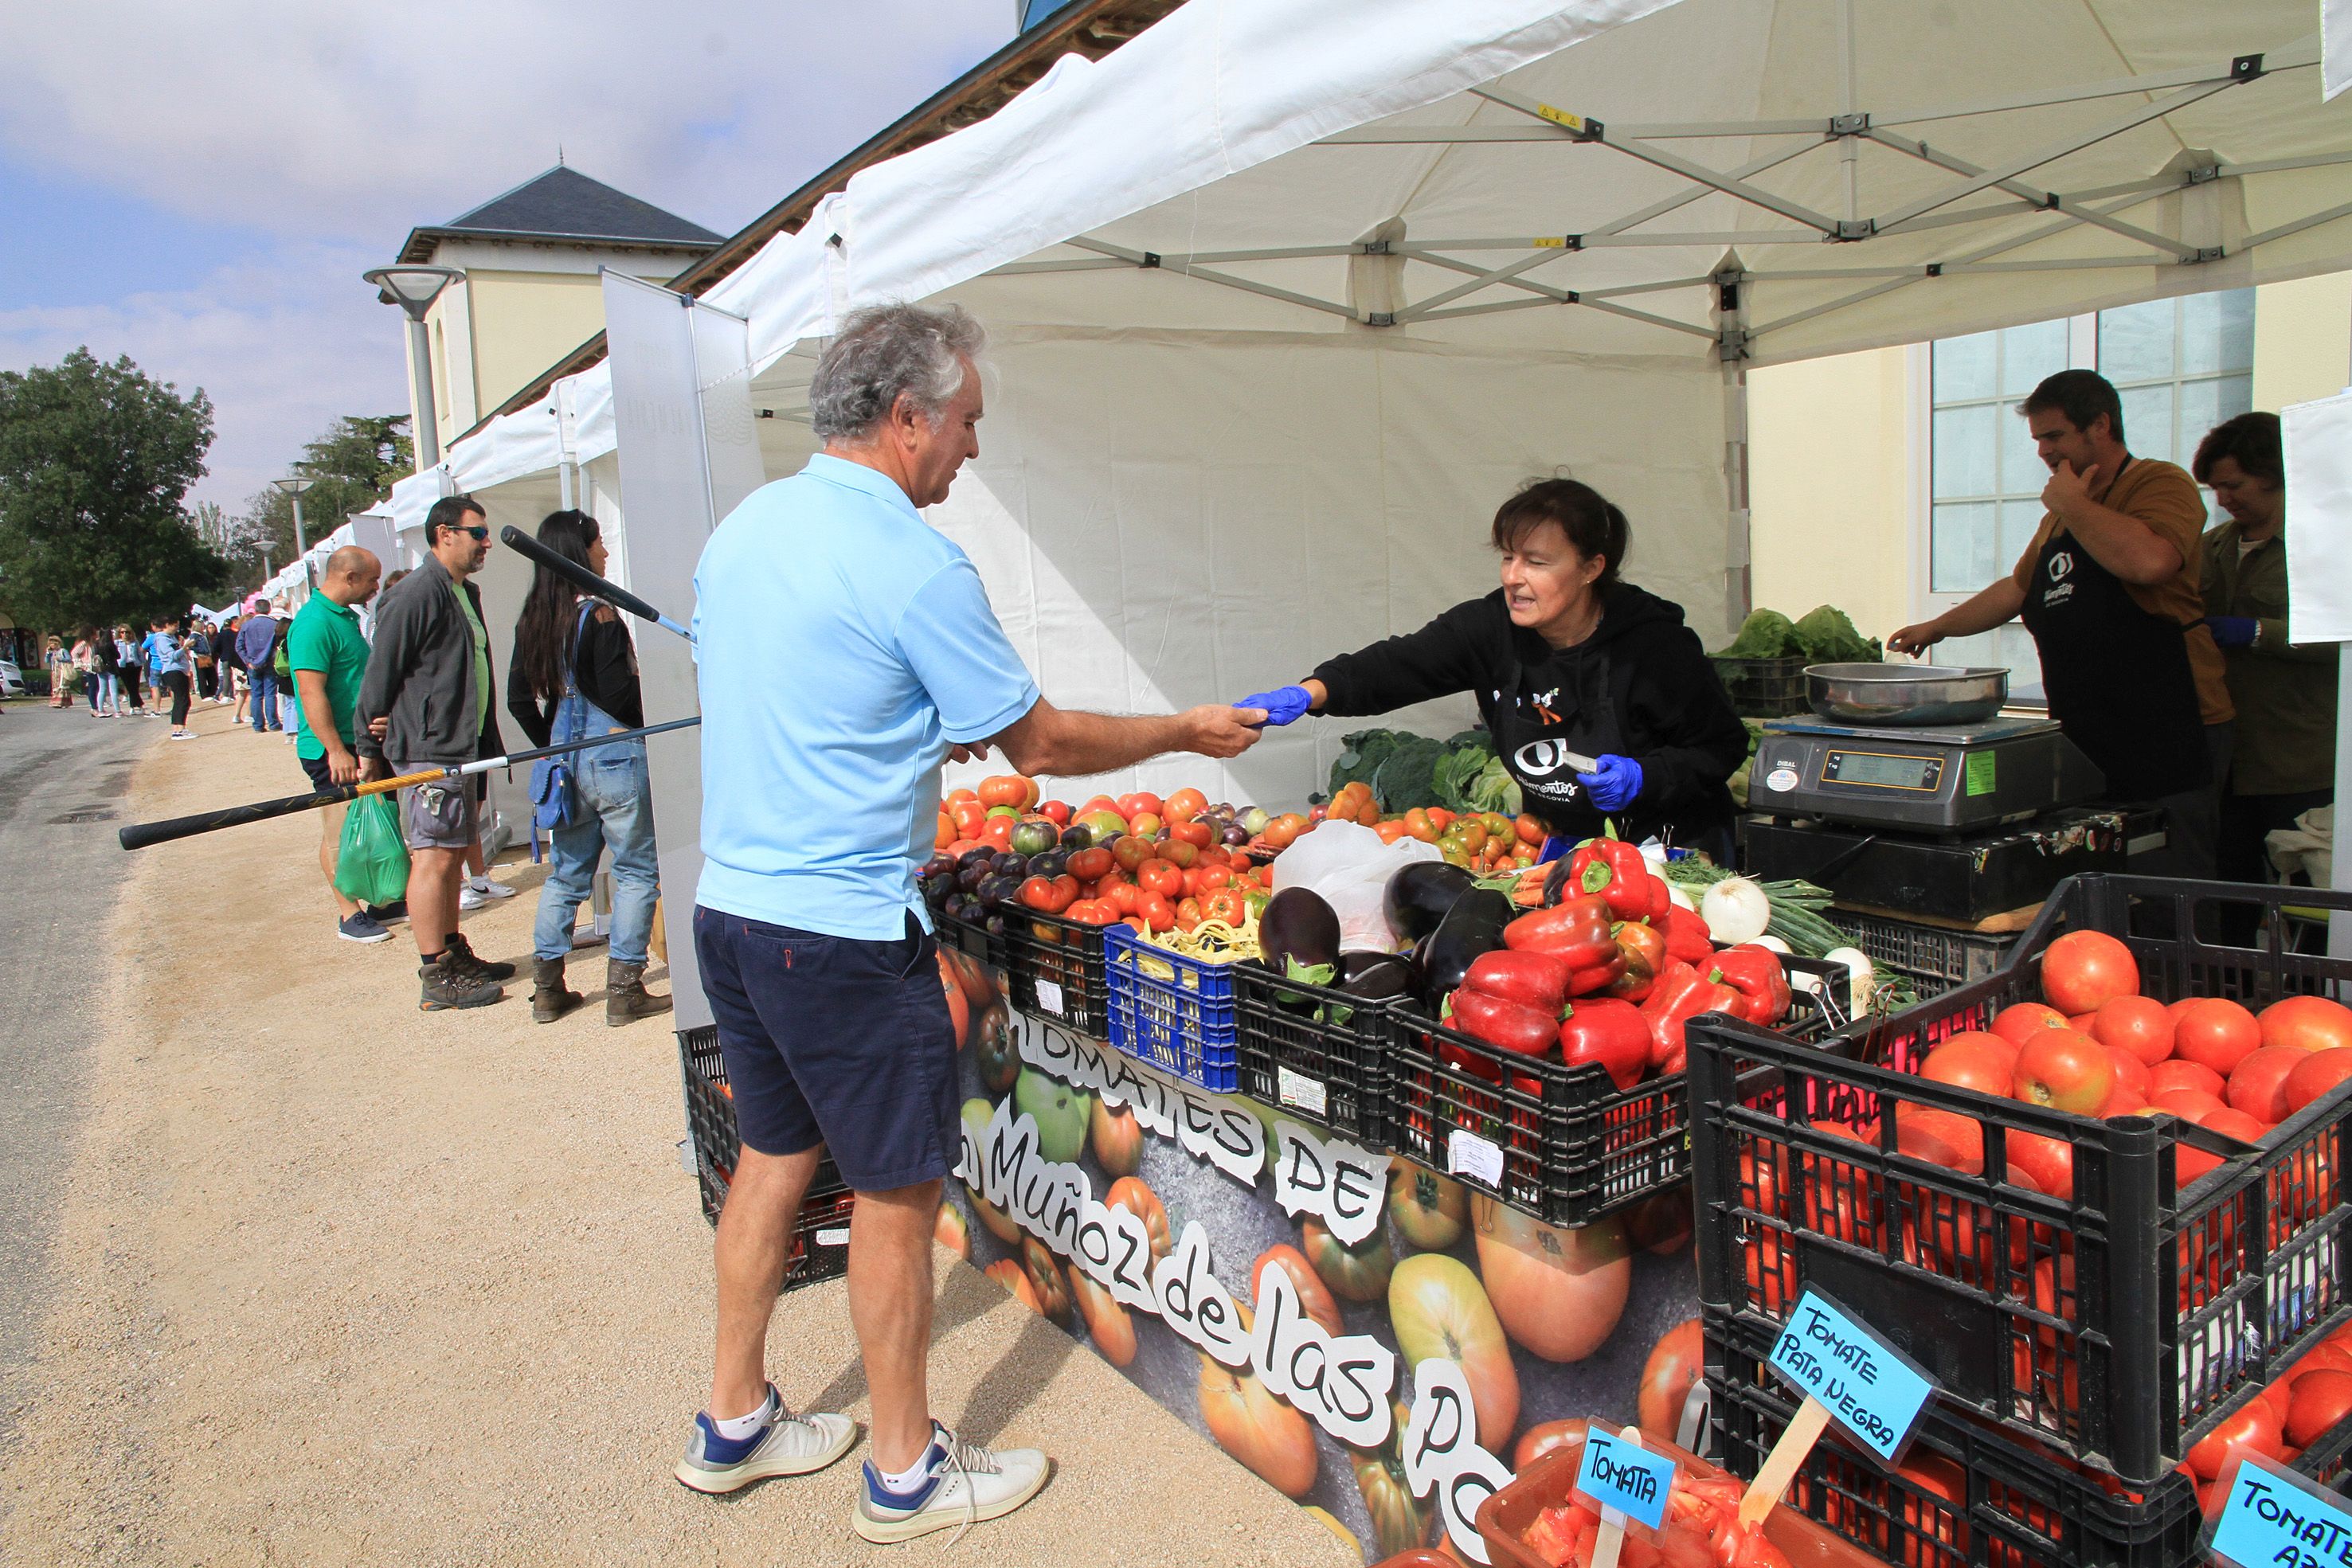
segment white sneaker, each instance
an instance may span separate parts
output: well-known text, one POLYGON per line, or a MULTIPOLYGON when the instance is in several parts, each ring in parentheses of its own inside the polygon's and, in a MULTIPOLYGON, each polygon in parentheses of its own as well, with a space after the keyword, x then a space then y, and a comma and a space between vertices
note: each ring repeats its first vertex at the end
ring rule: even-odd
POLYGON ((517 889, 499 883, 486 876, 473 876, 468 878, 467 887, 480 898, 487 900, 503 900, 516 896, 517 889))
POLYGON ((708 1413, 698 1413, 685 1453, 674 1469, 677 1479, 688 1489, 709 1494, 724 1494, 767 1477, 810 1473, 835 1462, 856 1442, 857 1427, 848 1417, 833 1414, 793 1415, 785 1409, 772 1384, 768 1389, 769 1425, 755 1437, 733 1442, 719 1437, 708 1413))
POLYGON ((859 1500, 852 1516, 855 1529, 865 1541, 879 1544, 898 1543, 940 1529, 960 1529, 1011 1513, 1036 1495, 1049 1479, 1051 1466, 1046 1455, 1035 1449, 1009 1449, 999 1452, 962 1441, 935 1421, 925 1484, 908 1495, 886 1490, 871 1460, 864 1463, 859 1500))
POLYGON ((475 911, 482 907, 489 901, 469 882, 460 885, 459 904, 461 911, 475 911))

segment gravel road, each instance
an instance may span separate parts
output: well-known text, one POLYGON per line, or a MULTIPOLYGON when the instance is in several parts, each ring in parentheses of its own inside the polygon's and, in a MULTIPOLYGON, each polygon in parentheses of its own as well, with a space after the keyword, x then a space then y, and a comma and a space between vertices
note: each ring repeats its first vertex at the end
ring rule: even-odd
MULTIPOLYGON (((608 1030, 600 1005, 536 1028, 521 996, 468 1014, 421 1014, 406 933, 376 948, 337 942, 315 863, 316 819, 296 816, 110 859, 42 847, 43 874, 117 906, 55 957, 57 988, 80 985, 95 1019, 76 1028, 65 1000, 18 1008, 6 1025, 11 1063, 57 1054, 31 1141, 10 1181, 38 1174, 53 1241, 13 1443, 0 1453, 0 1562, 15 1563, 869 1563, 1331 1565, 1357 1561, 1335 1537, 1063 1333, 943 1251, 932 1381, 935 1411, 977 1440, 1047 1448, 1057 1473, 1041 1498, 1008 1520, 897 1549, 866 1549, 849 1531, 856 1462, 718 1501, 686 1493, 668 1475, 709 1372, 709 1236, 675 1151, 682 1123, 674 1036, 659 1021, 608 1030), (71 1116, 84 1128, 65 1168, 52 1123, 71 1116), (189 917, 156 918, 184 894, 189 917)), ((194 744, 151 744, 125 796, 68 789, 24 810, 43 821, 91 801, 147 820, 299 788, 289 747, 228 729, 221 710, 199 710, 194 744)), ((788 1401, 864 1414, 864 1388, 838 1281, 790 1294, 777 1310, 770 1367, 788 1401)), ((500 870, 524 894, 467 919, 486 957, 527 959, 537 871, 500 870)), ((18 968, 49 965, 39 929, 5 947, 18 968)), ((572 983, 601 1001, 602 956, 574 958, 572 983)), ((52 716, 12 710, 0 728, 35 732, 52 716)))

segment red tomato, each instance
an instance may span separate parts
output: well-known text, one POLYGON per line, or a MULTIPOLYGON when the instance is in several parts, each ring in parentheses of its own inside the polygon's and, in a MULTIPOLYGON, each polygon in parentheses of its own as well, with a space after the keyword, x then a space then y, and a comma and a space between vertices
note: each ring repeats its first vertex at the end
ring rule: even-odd
POLYGON ((1186 869, 1194 864, 1201 852, 1198 847, 1183 840, 1171 837, 1158 841, 1154 847, 1156 855, 1181 869, 1186 869))
POLYGON ((2097 1009, 2093 1025, 2094 1037, 2111 1048, 2127 1051, 2143 1063, 2150 1067, 2172 1056, 2174 1046, 2174 1021, 2169 1009, 2153 998, 2137 995, 2112 998, 2097 1009))
POLYGON ((1120 815, 1130 820, 1142 813, 1148 813, 1156 817, 1163 816, 1163 805, 1160 797, 1148 791, 1139 791, 1119 797, 1114 806, 1120 815))
POLYGON ((1113 888, 1110 894, 1110 900, 1121 914, 1133 914, 1139 910, 1146 894, 1134 883, 1121 883, 1113 888))
POLYGON ((2335 1370, 2316 1370, 2295 1378, 2291 1388, 2288 1412, 2284 1425, 2284 1441, 2296 1448, 2305 1448, 2352 1413, 2352 1373, 2335 1370))
POLYGON ((1999 1036, 1970 1032, 1951 1037, 1932 1050, 1918 1071, 1922 1078, 2004 1097, 2010 1092, 2017 1050, 1999 1036))
POLYGON ((1207 822, 1195 820, 1173 821, 1169 828, 1171 839, 1199 848, 1205 848, 1214 840, 1216 831, 1207 822))
POLYGON ((2066 1027, 2066 1017, 2054 1009, 2042 1003, 2021 1002, 2004 1009, 1993 1020, 1991 1031, 2014 1046, 2021 1046, 2032 1032, 2041 1029, 2066 1027))
POLYGON ((2181 1088, 2196 1090, 2219 1098, 2224 1091, 2226 1081, 2222 1075, 2200 1064, 2176 1057, 2158 1063, 2149 1070, 2149 1084, 2147 1092, 2151 1100, 2164 1091, 2181 1088))
POLYGON ((1142 862, 1137 873, 1138 881, 1147 893, 1169 899, 1181 898, 1184 890, 1184 873, 1169 861, 1155 859, 1142 862))
POLYGON ((1232 872, 1223 864, 1204 866, 1197 871, 1200 890, 1204 893, 1213 892, 1227 886, 1233 880, 1232 872))
POLYGON ((935 851, 944 851, 959 838, 959 831, 953 819, 945 810, 937 812, 937 821, 935 836, 935 851))
POLYGON ((2138 967, 2128 948, 2119 939, 2101 932, 2082 930, 2066 933, 2052 944, 2042 956, 2042 981, 2045 998, 2053 1008, 2071 1016, 2093 1012, 2114 997, 2137 994, 2139 989, 2138 967))
POLYGON ((2210 1114, 2227 1111, 2230 1107, 2216 1095, 2200 1090, 2183 1088, 2159 1090, 2150 1095, 2149 1103, 2153 1107, 2201 1125, 2210 1114))
POLYGON ((2286 1115, 2285 1091, 2287 1077, 2310 1056, 2294 1048, 2265 1045, 2246 1055, 2230 1074, 2226 1097, 2230 1106, 2263 1123, 2274 1124, 2286 1115))
POLYGON ((2218 1479, 2228 1461, 2232 1448, 2240 1447, 2271 1459, 2277 1459, 2283 1437, 2280 1423, 2268 1403, 2257 1398, 2226 1418, 2210 1434, 2191 1448, 2184 1458, 2197 1479, 2209 1482, 2218 1479))
POLYGON ((1009 849, 1011 836, 1017 824, 1017 818, 1009 815, 987 818, 976 836, 983 842, 1002 852, 1009 849))
POLYGON ((2011 1171, 2022 1174, 2036 1189, 2052 1196, 2071 1199, 2073 1195, 2072 1144, 2011 1129, 2006 1135, 2007 1155, 2011 1171))
POLYGON ((1110 851, 1099 846, 1073 852, 1066 859, 1068 872, 1084 882, 1097 881, 1115 869, 1116 862, 1110 851))
POLYGON ((949 809, 962 836, 977 837, 980 830, 988 819, 988 809, 975 800, 958 802, 949 809))
POLYGON ((1116 862, 1122 870, 1133 874, 1145 862, 1155 858, 1152 842, 1138 835, 1125 834, 1115 840, 1109 847, 1116 862))
POLYGON ((1202 901, 1202 918, 1239 926, 1246 918, 1246 906, 1240 893, 1231 888, 1220 888, 1206 894, 1202 901))
POLYGON ((982 782, 978 794, 979 802, 985 807, 1008 806, 1024 810, 1032 801, 1030 781, 1019 776, 992 776, 982 782))
POLYGON ((1155 894, 1147 894, 1137 913, 1150 931, 1164 932, 1174 927, 1176 917, 1175 907, 1167 898, 1155 894))
POLYGON ((1051 820, 1059 827, 1066 827, 1072 819, 1072 809, 1066 802, 1056 800, 1043 801, 1037 808, 1038 812, 1051 820))
POLYGON ((1100 926, 1113 922, 1119 916, 1117 908, 1109 901, 1099 899, 1085 899, 1075 902, 1064 913, 1070 919, 1086 925, 1100 926))
POLYGON ((1175 918, 1176 928, 1188 933, 1197 928, 1204 917, 1199 899, 1187 896, 1177 904, 1175 918))
POLYGON ((2352 1047, 2352 1009, 2322 997, 2296 996, 2284 998, 2264 1009, 2259 1018, 2263 1045, 2285 1046, 2310 1051, 2352 1047))
MULTIPOLYGON (((2139 1057, 2126 1050, 2110 1046, 2105 1048, 2115 1070, 2116 1084, 2110 1099, 2128 1097, 2135 1111, 2147 1103, 2147 1095, 2151 1086, 2150 1071, 2139 1057)), ((2103 1106, 2103 1114, 2111 1113, 2103 1106)))
POLYGON ((2245 1113, 2230 1107, 2209 1114, 2201 1124, 2209 1130, 2249 1143, 2258 1143, 2269 1131, 2268 1125, 2245 1113))
POLYGON ((970 788, 958 788, 948 792, 941 801, 942 808, 952 810, 957 806, 966 803, 978 803, 977 792, 970 788))
POLYGON ((2175 1021, 2175 1056, 2206 1067, 2226 1078, 2241 1060, 2265 1042, 2260 1024, 2241 1004, 2223 998, 2201 998, 2183 1008, 2175 1021))
POLYGON ((2284 1086, 2284 1114, 2292 1115, 2352 1076, 2352 1048, 2338 1048, 2307 1053, 2289 1076, 2284 1086))
POLYGON ((1976 1120, 1948 1112, 1906 1103, 1898 1106, 1896 1116, 1896 1149, 1903 1154, 1968 1175, 1979 1175, 1983 1167, 1983 1129, 1976 1120))
MULTIPOLYGON (((2040 1030, 2018 1053, 2011 1092, 2020 1100, 2082 1114, 2095 1114, 2106 1102, 2115 1085, 2115 1069, 2106 1050, 2096 1042, 2071 1030, 2040 1030)), ((2070 933, 2074 935, 2100 935, 2095 933, 2070 933)))
POLYGON ((1206 810, 1208 803, 1203 793, 1193 787, 1184 787, 1171 793, 1164 802, 1161 814, 1170 822, 1189 822, 1206 810))

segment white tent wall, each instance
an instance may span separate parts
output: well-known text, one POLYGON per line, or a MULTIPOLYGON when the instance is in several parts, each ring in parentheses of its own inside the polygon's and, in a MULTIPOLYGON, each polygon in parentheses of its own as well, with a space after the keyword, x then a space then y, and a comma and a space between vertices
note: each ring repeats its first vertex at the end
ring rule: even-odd
MULTIPOLYGON (((482 570, 473 580, 479 591, 497 691, 496 716, 507 751, 531 745, 506 709, 508 676, 512 652, 514 629, 534 573, 531 564, 518 553, 494 544, 482 570)), ((484 507, 493 539, 509 524, 534 533, 541 520, 559 505, 552 474, 542 474, 470 492, 484 507)), ((488 810, 481 823, 484 846, 492 854, 509 843, 528 842, 530 833, 528 768, 497 770, 484 776, 488 781, 488 810)))

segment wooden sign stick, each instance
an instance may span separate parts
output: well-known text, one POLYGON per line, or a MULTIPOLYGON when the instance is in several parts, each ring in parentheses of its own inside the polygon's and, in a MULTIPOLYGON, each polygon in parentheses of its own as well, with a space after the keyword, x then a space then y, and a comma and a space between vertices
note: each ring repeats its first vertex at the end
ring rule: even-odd
MULTIPOLYGON (((1601 1524, 1596 1537, 1591 1568, 1617 1568, 1623 1540, 1626 1517, 1622 1511, 1603 1505, 1600 1510, 1601 1524)), ((1628 1426, 1619 1435, 1633 1447, 1642 1448, 1642 1437, 1638 1426, 1628 1426)))
POLYGON ((1823 1432, 1832 1416, 1829 1408, 1815 1398, 1808 1396, 1793 1416, 1780 1439, 1765 1459, 1742 1499, 1738 1517, 1740 1525, 1752 1527, 1759 1523, 1778 1503, 1804 1460, 1823 1432))

